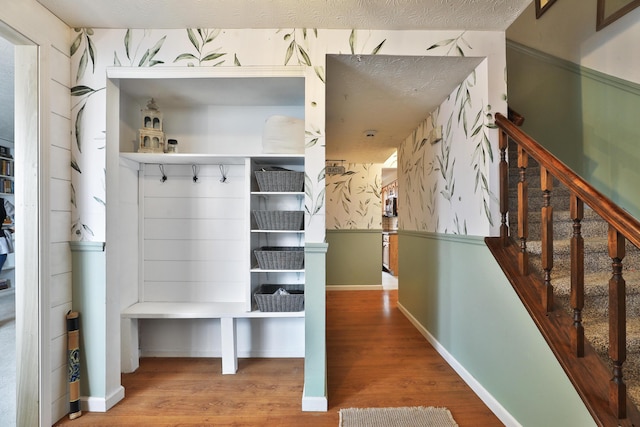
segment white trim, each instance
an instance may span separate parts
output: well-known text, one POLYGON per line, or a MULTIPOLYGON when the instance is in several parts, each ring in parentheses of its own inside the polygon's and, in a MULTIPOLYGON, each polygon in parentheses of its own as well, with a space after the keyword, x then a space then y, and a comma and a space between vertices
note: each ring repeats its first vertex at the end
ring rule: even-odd
POLYGON ((328 400, 325 392, 325 396, 321 397, 314 396, 314 397, 306 397, 303 389, 303 394, 301 407, 303 412, 328 412, 328 400))
POLYGON ((327 291, 346 291, 361 290, 359 291, 383 290, 383 286, 381 285, 327 285, 326 288, 327 291))
POLYGON ((507 427, 523 427, 493 396, 449 353, 445 347, 441 345, 429 331, 425 329, 411 313, 399 303, 397 305, 399 309, 445 360, 489 408, 507 427))
POLYGON ((299 66, 245 66, 195 67, 168 66, 149 69, 149 67, 106 67, 107 79, 132 78, 143 78, 147 79, 152 78, 164 79, 169 78, 218 78, 231 77, 235 78, 244 77, 305 77, 305 67, 299 66))
POLYGON ((106 412, 120 401, 125 398, 125 391, 124 387, 120 386, 111 395, 106 398, 90 397, 81 397, 81 407, 82 411, 91 412, 106 412))

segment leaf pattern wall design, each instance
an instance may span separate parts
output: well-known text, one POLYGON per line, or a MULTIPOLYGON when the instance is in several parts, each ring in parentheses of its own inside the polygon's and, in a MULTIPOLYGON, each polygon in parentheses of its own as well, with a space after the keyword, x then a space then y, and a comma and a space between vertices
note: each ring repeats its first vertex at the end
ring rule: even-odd
MULTIPOLYGON (((497 133, 493 132, 488 114, 498 111, 506 112, 504 72, 505 63, 504 52, 495 47, 504 40, 504 32, 340 30, 319 29, 255 30, 179 29, 173 30, 91 29, 74 29, 70 47, 74 86, 71 90, 73 142, 71 156, 72 179, 73 239, 89 239, 104 240, 104 207, 107 203, 102 186, 104 163, 103 147, 96 143, 104 134, 105 68, 112 65, 129 67, 243 65, 276 66, 289 65, 306 67, 313 79, 307 78, 305 139, 307 166, 305 207, 309 222, 313 221, 317 236, 324 235, 324 225, 336 221, 338 227, 379 228, 380 215, 374 203, 376 191, 369 186, 351 186, 352 203, 348 206, 339 203, 340 214, 334 215, 328 200, 334 196, 324 175, 325 55, 332 54, 491 56, 488 69, 502 79, 488 92, 488 77, 482 76, 460 88, 457 105, 455 92, 411 134, 398 150, 398 174, 401 184, 411 190, 407 200, 400 202, 403 207, 399 223, 401 228, 429 231, 464 233, 481 229, 485 235, 487 227, 479 223, 478 212, 498 213, 492 203, 490 169, 496 165, 491 156, 497 146, 497 133), (434 124, 442 126, 446 139, 434 146, 422 142, 434 124), (352 217, 343 217, 347 210, 352 217), (113 52, 111 59, 106 52, 113 52)), ((341 194, 338 200, 348 200, 341 194)))
MULTIPOLYGON (((195 49, 197 53, 197 55, 188 52, 180 54, 174 59, 173 63, 187 59, 187 66, 195 66, 193 61, 197 61, 197 65, 200 66, 204 62, 217 60, 223 57, 226 53, 218 51, 222 48, 216 48, 209 51, 210 46, 207 46, 217 38, 220 33, 219 29, 210 30, 197 28, 199 29, 187 29, 188 39, 195 49)), ((210 65, 217 66, 224 63, 224 59, 210 65)), ((239 61, 234 56, 234 63, 239 66, 239 61)))
POLYGON ((467 56, 464 49, 472 50, 471 45, 464 39, 465 31, 456 37, 448 39, 442 40, 428 47, 426 51, 442 48, 446 48, 445 56, 467 56))
POLYGON ((78 82, 84 75, 89 61, 91 62, 92 72, 95 72, 96 56, 97 52, 96 47, 91 37, 93 36, 94 32, 92 28, 75 28, 74 30, 77 34, 72 43, 70 49, 70 56, 73 56, 83 47, 76 74, 75 82, 78 82))
POLYGON ((411 137, 407 138, 397 152, 401 167, 400 182, 400 204, 405 208, 399 211, 399 223, 401 228, 445 233, 466 234, 470 232, 470 224, 475 228, 493 225, 493 214, 491 210, 492 196, 488 179, 489 169, 494 163, 490 131, 494 127, 489 105, 474 111, 474 100, 479 99, 483 90, 477 86, 477 78, 475 70, 435 111, 424 120, 411 137), (435 126, 443 126, 443 139, 433 145, 427 142, 428 135, 435 126), (457 161, 462 157, 470 160, 464 163, 457 161))
POLYGON ((149 44, 150 37, 152 30, 141 30, 143 37, 135 43, 134 39, 138 31, 127 28, 123 41, 126 58, 128 61, 127 65, 122 63, 116 51, 114 49, 114 58, 113 65, 118 66, 125 66, 123 65, 142 67, 152 67, 160 64, 164 64, 164 60, 156 59, 156 57, 162 48, 167 36, 165 35, 154 42, 151 39, 152 46, 145 49, 149 44))
POLYGON ((355 164, 351 163, 347 165, 345 173, 336 175, 330 175, 326 176, 327 208, 327 229, 382 229, 382 203, 381 199, 382 177, 382 164, 355 164))

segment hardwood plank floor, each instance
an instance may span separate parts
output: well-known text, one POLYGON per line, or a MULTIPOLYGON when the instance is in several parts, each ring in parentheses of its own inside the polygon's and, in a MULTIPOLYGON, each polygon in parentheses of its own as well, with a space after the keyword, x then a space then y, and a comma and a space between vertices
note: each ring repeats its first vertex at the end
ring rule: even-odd
POLYGON ((340 408, 356 407, 417 406, 443 406, 449 408, 460 427, 490 427, 503 425, 445 362, 397 308, 397 291, 334 291, 327 294, 327 338, 329 410, 325 413, 300 411, 303 385, 303 359, 240 359, 237 375, 221 375, 221 359, 187 358, 144 358, 137 372, 121 376, 127 397, 107 413, 86 413, 76 420, 62 419, 56 426, 283 426, 338 426, 340 408))

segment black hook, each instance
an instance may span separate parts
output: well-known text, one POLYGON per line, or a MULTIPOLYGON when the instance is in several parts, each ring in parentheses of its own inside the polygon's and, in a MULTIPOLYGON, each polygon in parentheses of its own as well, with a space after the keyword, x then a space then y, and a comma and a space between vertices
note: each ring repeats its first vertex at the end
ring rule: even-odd
POLYGON ((198 182, 198 177, 197 175, 199 171, 199 167, 197 165, 193 164, 192 166, 193 176, 193 182, 196 183, 198 182))
POLYGON ((221 175, 220 181, 221 183, 225 183, 227 180, 227 175, 226 177, 227 172, 224 165, 219 165, 219 167, 221 175))
POLYGON ((159 168, 162 175, 160 180, 163 184, 167 179, 167 177, 164 170, 164 165, 160 164, 159 163, 159 168))

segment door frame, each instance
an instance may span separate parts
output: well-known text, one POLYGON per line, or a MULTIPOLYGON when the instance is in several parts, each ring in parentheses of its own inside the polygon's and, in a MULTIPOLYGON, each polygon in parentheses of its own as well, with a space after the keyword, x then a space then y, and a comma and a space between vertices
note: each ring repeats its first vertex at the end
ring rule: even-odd
POLYGON ((15 227, 16 365, 16 425, 26 426, 50 425, 50 411, 44 411, 43 404, 51 400, 47 377, 43 374, 50 365, 50 356, 46 350, 49 346, 43 345, 48 335, 44 326, 48 324, 49 310, 45 309, 48 294, 41 284, 41 259, 49 239, 41 239, 41 230, 45 229, 42 222, 46 215, 41 214, 41 199, 47 197, 41 171, 41 139, 42 117, 39 110, 42 91, 40 67, 40 50, 36 44, 0 21, 0 35, 15 46, 14 156, 15 168, 15 215, 17 219, 15 227))

